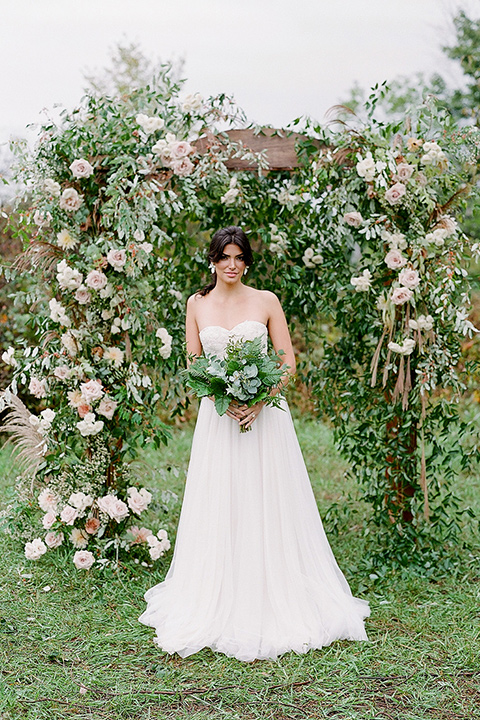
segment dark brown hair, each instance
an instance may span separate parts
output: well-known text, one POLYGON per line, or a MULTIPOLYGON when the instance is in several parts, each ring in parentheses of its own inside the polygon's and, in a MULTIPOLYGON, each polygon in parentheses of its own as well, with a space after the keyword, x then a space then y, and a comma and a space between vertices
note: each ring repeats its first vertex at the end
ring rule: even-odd
MULTIPOLYGON (((239 226, 228 226, 217 230, 213 236, 210 245, 208 255, 208 259, 210 263, 217 262, 221 259, 226 245, 231 244, 237 245, 242 252, 246 266, 250 266, 253 262, 253 255, 250 243, 244 231, 239 226)), ((213 281, 200 290, 197 294, 204 296, 210 292, 215 287, 217 278, 215 272, 213 281)))

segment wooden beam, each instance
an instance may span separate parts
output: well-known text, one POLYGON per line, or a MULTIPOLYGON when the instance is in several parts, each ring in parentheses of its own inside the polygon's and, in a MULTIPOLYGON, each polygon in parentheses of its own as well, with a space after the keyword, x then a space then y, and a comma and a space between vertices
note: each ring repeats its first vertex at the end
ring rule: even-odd
MULTIPOLYGON (((312 140, 306 136, 292 132, 270 128, 264 128, 258 133, 252 129, 230 130, 225 133, 232 142, 241 143, 251 151, 258 152, 265 150, 269 165, 271 170, 290 170, 300 166, 300 162, 295 147, 296 143, 300 140, 312 140)), ((257 170, 259 165, 238 158, 231 158, 225 164, 231 170, 257 170)), ((195 144, 198 151, 202 154, 214 144, 223 144, 220 135, 200 138, 195 144)))

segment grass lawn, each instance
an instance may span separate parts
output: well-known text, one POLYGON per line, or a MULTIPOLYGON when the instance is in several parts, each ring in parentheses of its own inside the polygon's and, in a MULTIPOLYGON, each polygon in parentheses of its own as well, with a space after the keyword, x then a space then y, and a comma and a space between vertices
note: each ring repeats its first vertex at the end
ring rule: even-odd
MULTIPOLYGON (((0 720, 54 720, 66 718, 143 720, 223 718, 229 720, 324 718, 370 720, 454 720, 480 718, 480 577, 477 564, 466 553, 464 566, 434 582, 419 578, 372 581, 359 575, 357 567, 361 546, 354 520, 340 535, 330 537, 334 552, 354 591, 370 601, 372 613, 367 625, 370 643, 337 642, 326 648, 300 656, 290 653, 275 661, 258 661, 248 664, 205 650, 185 660, 161 652, 152 642, 153 630, 136 622, 144 607, 143 592, 164 577, 172 552, 156 570, 139 565, 108 579, 98 572, 79 572, 65 555, 49 553, 36 563, 25 560, 21 545, 4 534, 0 535, 0 720)), ((165 500, 169 510, 160 521, 151 515, 151 527, 166 527, 173 538, 179 511, 192 431, 191 425, 175 432, 174 441, 162 452, 143 456, 142 471, 147 477, 145 484, 165 500)), ((321 512, 333 501, 341 502, 353 490, 343 478, 344 464, 334 450, 329 428, 305 419, 295 422, 321 512)), ((7 450, 0 455, 0 507, 11 499, 14 473, 7 450)), ((474 500, 480 515, 479 479, 463 477, 465 498, 474 500)), ((357 515, 367 511, 358 504, 357 515)))

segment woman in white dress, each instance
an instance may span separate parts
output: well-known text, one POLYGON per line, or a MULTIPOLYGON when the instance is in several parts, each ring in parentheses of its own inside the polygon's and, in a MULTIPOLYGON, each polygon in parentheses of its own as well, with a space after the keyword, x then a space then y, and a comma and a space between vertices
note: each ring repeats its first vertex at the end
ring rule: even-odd
MULTIPOLYGON (((185 657, 207 647, 244 661, 272 658, 290 650, 300 653, 322 647, 338 639, 367 640, 363 619, 370 614, 367 602, 354 597, 335 560, 322 525, 288 407, 283 398, 281 409, 260 403, 249 408, 232 403, 225 416, 220 417, 209 397, 200 402, 173 559, 165 581, 146 591, 147 608, 138 620, 156 629, 155 642, 165 651, 185 657), (250 432, 240 433, 239 424, 250 428, 250 432)), ((233 226, 216 231, 209 252, 214 282, 187 300, 186 336, 188 353, 222 355, 230 338, 263 338, 265 351, 268 335, 276 352, 283 349, 282 361, 290 366, 284 378, 295 371, 295 359, 285 317, 276 295, 249 287, 241 281, 253 259, 248 239, 240 228, 233 226)))

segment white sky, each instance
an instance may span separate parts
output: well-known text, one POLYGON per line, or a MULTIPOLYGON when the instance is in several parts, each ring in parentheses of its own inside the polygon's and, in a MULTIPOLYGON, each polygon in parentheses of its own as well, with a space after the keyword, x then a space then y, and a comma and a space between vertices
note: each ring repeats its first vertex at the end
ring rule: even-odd
POLYGON ((110 49, 121 39, 140 43, 145 54, 166 60, 184 58, 188 92, 200 91, 205 96, 222 92, 232 94, 251 120, 281 126, 303 113, 322 120, 326 109, 345 97, 355 81, 368 88, 377 82, 420 71, 429 74, 437 70, 452 81, 457 76, 453 66, 441 52, 441 46, 453 38, 451 18, 458 8, 464 8, 475 18, 480 17, 480 0, 75 0, 1 0, 0 8, 0 142, 7 140, 11 133, 24 135, 26 123, 39 121, 42 108, 51 108, 57 103, 72 107, 80 101, 84 84, 83 71, 103 68, 107 63, 110 49))

